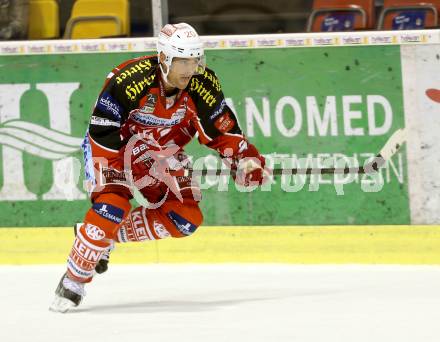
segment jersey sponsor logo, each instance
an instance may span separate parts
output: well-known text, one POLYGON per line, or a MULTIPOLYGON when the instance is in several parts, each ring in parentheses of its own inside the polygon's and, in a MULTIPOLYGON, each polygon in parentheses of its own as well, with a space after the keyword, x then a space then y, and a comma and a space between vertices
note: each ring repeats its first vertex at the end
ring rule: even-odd
POLYGON ((116 83, 118 84, 122 83, 125 79, 130 78, 134 75, 138 73, 143 74, 143 73, 148 71, 152 68, 152 64, 150 60, 146 59, 145 59, 134 65, 124 70, 124 71, 117 75, 116 79, 116 83))
POLYGON ((138 110, 133 111, 130 113, 131 117, 134 120, 139 123, 148 126, 167 126, 165 127, 173 126, 180 123, 186 115, 186 105, 176 110, 169 119, 165 118, 161 118, 156 116, 152 114, 145 114, 138 110))
POLYGON ((97 214, 106 219, 115 223, 120 223, 122 220, 124 212, 122 209, 106 203, 94 203, 92 208, 97 214))
POLYGON ((109 114, 114 118, 118 120, 122 120, 121 119, 122 108, 114 98, 109 94, 105 92, 105 93, 101 94, 101 95, 98 100, 96 105, 97 109, 98 109, 103 112, 109 114))
POLYGON ((104 118, 103 118, 96 116, 92 116, 90 121, 91 125, 100 126, 111 126, 120 127, 120 123, 115 121, 104 118))
POLYGON ((87 245, 80 239, 76 238, 74 244, 73 248, 69 256, 74 263, 84 271, 88 271, 94 268, 95 265, 93 263, 98 261, 102 255, 102 251, 95 249, 90 248, 88 243, 87 245))
POLYGON ((134 147, 132 150, 133 157, 134 156, 135 156, 139 154, 139 153, 144 151, 149 150, 149 144, 145 143, 143 143, 139 145, 134 147))
POLYGON ((122 224, 118 231, 118 237, 119 241, 124 243, 129 241, 128 238, 127 230, 127 226, 124 224, 122 224))
POLYGON ((105 238, 105 232, 98 227, 94 225, 88 223, 85 228, 86 235, 91 239, 97 241, 101 240, 105 238))
POLYGON ((173 211, 170 211, 167 215, 173 222, 177 228, 182 234, 187 236, 192 234, 195 231, 197 227, 193 224, 173 211))
POLYGON ((132 228, 132 232, 129 231, 128 234, 130 240, 133 241, 133 237, 135 241, 140 241, 149 240, 148 235, 146 231, 145 223, 142 217, 142 215, 140 211, 133 211, 131 215, 132 228), (131 239, 130 235, 132 235, 131 239))
POLYGON ((210 80, 217 91, 220 92, 222 89, 219 82, 217 77, 216 77, 214 73, 210 72, 209 73, 206 69, 203 74, 204 78, 210 80))
MULTIPOLYGON (((79 268, 76 264, 72 256, 69 256, 67 263, 68 265, 69 270, 76 275, 85 278, 87 278, 93 275, 93 272, 88 271, 84 271, 79 268)), ((95 265, 95 264, 88 263, 86 267, 86 268, 90 269, 94 269, 95 265)), ((79 258, 79 262, 81 262, 81 258, 79 258)))
POLYGON ((132 81, 131 84, 127 85, 125 88, 125 92, 127 96, 128 99, 132 101, 136 101, 143 90, 146 86, 151 86, 153 83, 156 76, 157 75, 153 74, 151 75, 142 79, 143 80, 137 81, 132 81))
POLYGON ((216 120, 214 124, 217 129, 221 132, 224 133, 228 132, 233 128, 235 124, 234 120, 231 119, 229 113, 226 113, 216 120))
POLYGON ((153 224, 154 230, 157 236, 161 239, 165 238, 170 236, 170 234, 166 229, 163 224, 159 223, 158 221, 154 220, 153 224))
POLYGON ((211 94, 211 90, 209 90, 206 88, 204 83, 194 76, 192 79, 191 77, 190 91, 193 91, 199 94, 200 98, 210 107, 214 107, 213 106, 217 101, 214 95, 211 94))
POLYGON ((223 111, 226 105, 226 103, 225 99, 223 99, 215 111, 211 114, 210 119, 212 120, 219 116, 223 111))
POLYGON ((139 110, 139 112, 147 114, 149 114, 153 113, 156 105, 157 101, 158 98, 156 94, 149 94, 148 93, 146 102, 139 110))
POLYGON ((127 186, 127 180, 126 173, 123 171, 117 170, 111 167, 101 166, 100 169, 100 184, 103 185, 116 184, 120 184, 126 186, 127 186))

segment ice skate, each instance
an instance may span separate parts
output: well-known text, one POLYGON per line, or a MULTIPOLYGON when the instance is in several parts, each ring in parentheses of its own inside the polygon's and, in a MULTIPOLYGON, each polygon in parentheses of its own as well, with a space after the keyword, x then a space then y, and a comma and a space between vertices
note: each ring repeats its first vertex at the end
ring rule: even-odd
POLYGON ((55 297, 52 303, 49 308, 50 311, 64 313, 70 310, 70 309, 79 305, 85 295, 84 284, 75 281, 70 279, 66 272, 61 279, 55 291, 55 297))
MULTIPOLYGON (((101 274, 107 271, 108 269, 108 265, 111 251, 115 248, 113 241, 112 243, 104 253, 96 265, 95 269, 96 273, 101 274)), ((77 230, 80 229, 80 228, 83 223, 76 223, 74 226, 74 231, 75 237, 77 234, 77 230)))

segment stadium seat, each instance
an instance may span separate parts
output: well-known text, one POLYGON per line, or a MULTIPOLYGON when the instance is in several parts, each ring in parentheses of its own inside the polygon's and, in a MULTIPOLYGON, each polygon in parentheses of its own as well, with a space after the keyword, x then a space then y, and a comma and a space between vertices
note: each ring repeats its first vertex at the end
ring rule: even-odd
POLYGON ((351 31, 356 30, 369 29, 374 27, 374 0, 314 0, 312 12, 308 19, 307 28, 307 32, 320 32, 343 31, 351 31))
POLYGON ((379 18, 377 28, 380 30, 405 30, 431 28, 438 26, 440 5, 440 0, 428 0, 424 1, 416 0, 384 0, 384 5, 379 18))
POLYGON ((129 0, 77 0, 73 6, 71 16, 67 23, 64 38, 71 39, 99 38, 103 37, 122 36, 129 36, 130 32, 130 27, 129 0))
POLYGON ((28 37, 30 39, 51 39, 59 37, 59 9, 58 4, 56 0, 29 0, 29 14, 28 37))

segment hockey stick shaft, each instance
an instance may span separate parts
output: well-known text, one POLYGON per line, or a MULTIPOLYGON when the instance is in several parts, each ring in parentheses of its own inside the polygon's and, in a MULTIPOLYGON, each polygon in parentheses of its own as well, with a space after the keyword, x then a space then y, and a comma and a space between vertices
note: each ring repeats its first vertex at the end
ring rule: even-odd
MULTIPOLYGON (((275 168, 270 171, 274 176, 285 175, 297 175, 304 174, 302 175, 323 174, 348 174, 355 173, 362 174, 367 173, 366 170, 368 168, 360 167, 350 167, 345 168, 286 168, 275 168)), ((229 175, 232 171, 229 169, 218 169, 208 170, 188 170, 189 172, 185 175, 192 176, 214 176, 229 175)))
MULTIPOLYGON (((377 172, 400 148, 407 138, 405 129, 398 129, 391 136, 373 160, 364 166, 356 167, 334 168, 275 168, 270 172, 274 175, 298 175, 327 174, 363 174, 377 172)), ((206 169, 202 170, 185 170, 185 176, 212 176, 229 175, 232 171, 229 169, 206 169)))

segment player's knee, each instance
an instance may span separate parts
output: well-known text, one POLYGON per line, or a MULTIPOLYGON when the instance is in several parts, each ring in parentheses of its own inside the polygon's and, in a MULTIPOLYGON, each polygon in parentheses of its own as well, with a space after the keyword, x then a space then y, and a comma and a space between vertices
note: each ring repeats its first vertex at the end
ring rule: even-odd
POLYGON ((179 206, 175 206, 169 209, 166 214, 169 219, 172 223, 178 234, 173 234, 174 237, 186 237, 192 235, 203 222, 203 216, 201 211, 197 203, 193 203, 189 204, 183 204, 179 206))
POLYGON ((84 222, 89 223, 101 228, 105 232, 106 238, 113 239, 115 234, 116 227, 120 224, 129 211, 130 207, 129 201, 125 198, 112 193, 105 193, 95 198, 94 203, 87 213, 84 222))
POLYGON ((110 239, 108 239, 106 234, 104 230, 97 226, 89 222, 84 222, 78 231, 76 236, 77 240, 84 242, 85 244, 97 249, 106 248, 110 245, 110 239))

